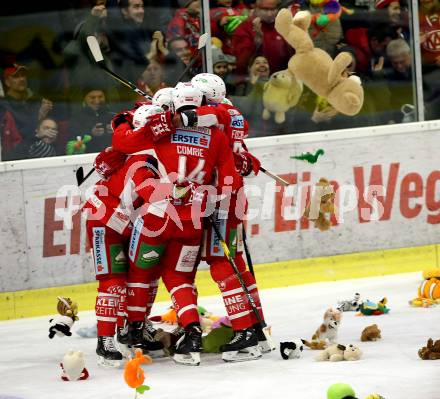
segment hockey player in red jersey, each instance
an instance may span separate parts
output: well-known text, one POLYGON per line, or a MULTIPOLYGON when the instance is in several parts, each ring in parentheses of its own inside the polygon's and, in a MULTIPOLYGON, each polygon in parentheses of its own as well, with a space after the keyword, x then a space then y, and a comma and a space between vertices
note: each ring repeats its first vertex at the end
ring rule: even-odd
POLYGON ((123 319, 126 284, 126 277, 128 269, 127 249, 129 238, 131 234, 131 214, 137 205, 127 200, 137 197, 147 202, 154 185, 154 174, 150 168, 151 157, 147 155, 137 155, 126 160, 124 155, 114 152, 107 152, 98 156, 95 162, 95 168, 103 177, 95 186, 92 194, 85 203, 83 209, 87 214, 86 228, 89 241, 92 248, 96 278, 98 282, 98 293, 95 307, 97 322, 98 342, 96 351, 99 365, 110 367, 120 367, 122 360, 122 355, 116 347, 114 339, 117 318, 119 328, 123 328, 123 319), (116 172, 108 177, 109 163, 115 168, 115 164, 120 166, 116 172), (124 194, 135 186, 136 197, 124 194), (152 184, 142 184, 148 179, 152 184))
MULTIPOLYGON (((171 295, 181 325, 185 330, 185 334, 176 346, 174 358, 177 363, 196 365, 200 364, 201 338, 201 331, 197 309, 197 295, 194 283, 196 264, 202 233, 201 213, 195 210, 202 209, 205 196, 197 188, 213 183, 215 172, 218 188, 228 187, 229 194, 240 186, 240 178, 235 169, 232 153, 229 149, 226 137, 218 128, 178 128, 175 132, 156 141, 147 140, 150 130, 160 135, 170 129, 167 119, 167 114, 163 114, 163 124, 157 128, 155 120, 145 126, 145 130, 134 131, 129 124, 122 124, 114 131, 113 146, 116 150, 127 153, 136 151, 150 154, 156 158, 161 179, 173 184, 173 194, 164 201, 150 202, 147 213, 135 221, 129 247, 130 270, 128 277, 128 284, 132 284, 133 290, 129 291, 127 308, 130 325, 129 331, 134 343, 140 337, 145 317, 143 305, 146 301, 146 292, 142 284, 151 279, 151 275, 161 274, 165 285, 171 295), (171 217, 170 210, 176 211, 178 218, 171 217)), ((179 84, 173 94, 174 109, 180 111, 199 106, 202 100, 202 93, 189 84, 179 84)))
MULTIPOLYGON (((224 361, 239 361, 256 359, 261 357, 260 349, 264 352, 268 352, 272 349, 264 334, 256 316, 253 312, 238 279, 224 254, 217 237, 211 226, 207 224, 207 230, 204 234, 202 257, 209 264, 212 277, 217 283, 222 293, 225 306, 235 334, 230 343, 220 347, 224 361)), ((224 103, 226 92, 225 84, 221 78, 216 75, 203 73, 195 76, 192 80, 193 85, 202 91, 208 105, 197 108, 197 118, 189 114, 188 119, 197 120, 197 126, 211 126, 215 124, 221 128, 228 140, 229 146, 233 153, 236 167, 241 176, 258 175, 260 163, 253 155, 249 153, 243 141, 248 136, 248 126, 247 122, 239 110, 230 104, 224 103)), ((239 195, 232 195, 228 213, 221 209, 216 210, 216 218, 218 226, 226 241, 231 247, 235 262, 247 287, 253 298, 263 319, 261 304, 255 279, 247 269, 243 258, 242 223, 246 213, 247 201, 243 190, 239 190, 239 195)))

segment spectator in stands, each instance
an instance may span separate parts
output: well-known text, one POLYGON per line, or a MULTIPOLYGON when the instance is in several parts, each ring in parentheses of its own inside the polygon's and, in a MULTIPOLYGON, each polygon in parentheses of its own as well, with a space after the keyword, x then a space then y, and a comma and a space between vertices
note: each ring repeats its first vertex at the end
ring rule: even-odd
POLYGON ((44 118, 39 121, 33 136, 24 140, 10 153, 10 160, 48 157, 57 156, 55 145, 58 135, 58 126, 56 121, 50 118, 44 118))
POLYGON ((224 81, 226 85, 227 92, 230 96, 235 94, 235 86, 232 80, 232 76, 230 74, 230 64, 235 64, 235 57, 228 55, 224 54, 222 50, 216 47, 212 47, 212 57, 213 73, 221 77, 224 81))
POLYGON ((146 55, 150 46, 150 34, 148 28, 144 23, 144 5, 143 0, 121 0, 119 3, 119 8, 112 9, 107 20, 107 34, 111 51, 109 55, 113 63, 114 68, 130 80, 134 80, 144 71, 148 64, 146 55))
POLYGON ((386 54, 390 62, 391 67, 383 69, 374 73, 383 75, 387 82, 391 93, 391 106, 393 115, 390 117, 390 121, 397 123, 401 122, 403 117, 401 110, 402 106, 406 104, 412 105, 415 103, 412 80, 411 55, 410 47, 404 39, 400 38, 389 42, 386 49, 386 54))
POLYGON ((403 38, 408 41, 410 40, 410 34, 408 24, 408 17, 407 12, 402 12, 400 0, 375 0, 375 7, 377 11, 373 15, 376 21, 384 22, 395 28, 398 34, 403 38), (384 15, 380 15, 381 12, 384 15))
POLYGON ((420 30, 420 37, 422 60, 422 64, 424 87, 424 96, 426 116, 427 119, 436 119, 440 118, 440 0, 424 0, 420 2, 419 12, 420 30))
POLYGON ((346 43, 354 48, 356 52, 357 67, 356 72, 363 74, 371 74, 374 69, 382 68, 384 61, 385 49, 390 41, 398 37, 396 30, 387 24, 381 24, 383 23, 375 25, 369 29, 365 28, 356 28, 350 29, 346 32, 345 37, 346 43))
POLYGON ((75 140, 77 136, 92 135, 92 140, 86 146, 86 153, 99 152, 111 144, 112 129, 110 124, 113 114, 107 109, 105 93, 99 89, 91 89, 85 94, 83 103, 80 109, 74 113, 71 119, 69 130, 71 135, 70 140, 75 140))
POLYGON ((253 16, 239 25, 232 38, 234 53, 237 59, 237 73, 243 80, 246 76, 249 62, 253 56, 260 55, 264 55, 269 62, 271 71, 275 72, 279 70, 285 69, 290 58, 293 54, 293 50, 275 30, 274 23, 278 10, 279 1, 275 0, 256 0, 253 16))
POLYGON ((239 84, 236 89, 236 96, 248 96, 257 98, 262 99, 263 89, 264 83, 266 83, 270 75, 270 70, 269 63, 266 57, 262 56, 255 56, 251 61, 248 70, 248 75, 245 81, 239 84))
MULTIPOLYGON (((150 63, 141 76, 137 83, 140 88, 148 94, 152 96, 159 90, 167 86, 164 80, 165 78, 164 68, 163 68, 162 64, 154 60, 151 60, 150 63)), ((143 97, 139 100, 143 101, 144 99, 143 97)))
POLYGON ((114 81, 111 77, 101 71, 90 53, 86 39, 91 35, 96 36, 101 49, 105 57, 105 62, 108 67, 113 68, 108 57, 110 50, 108 39, 104 31, 104 23, 107 17, 107 8, 103 5, 97 5, 91 9, 90 14, 76 27, 73 38, 67 45, 63 51, 68 77, 69 90, 66 94, 66 102, 82 102, 84 90, 92 86, 99 87, 106 91, 107 95, 113 100, 118 100, 120 85, 114 81))
POLYGON ((170 41, 177 37, 184 37, 187 41, 192 55, 196 54, 198 42, 200 35, 200 20, 201 0, 178 0, 179 6, 182 8, 177 10, 173 18, 168 25, 167 34, 167 40, 170 41))
POLYGON ((183 37, 175 37, 169 41, 168 46, 170 52, 174 54, 180 59, 183 64, 187 65, 190 63, 191 59, 191 52, 188 41, 183 37))
POLYGON ((53 108, 53 104, 50 100, 36 96, 28 86, 27 73, 27 67, 15 64, 5 69, 3 75, 3 81, 5 92, 5 96, 0 102, 0 119, 2 147, 3 153, 10 153, 11 150, 22 141, 28 139, 33 136, 34 129, 38 122, 47 117, 53 108))
POLYGON ((190 64, 192 57, 187 40, 182 37, 177 37, 169 41, 168 46, 169 53, 166 57, 163 63, 165 71, 165 81, 168 86, 173 86, 177 83, 177 78, 181 76, 180 81, 189 81, 194 76, 201 71, 201 63, 195 62, 190 69, 182 77, 181 75, 189 64, 190 64))
POLYGON ((247 19, 249 12, 248 8, 245 5, 233 0, 210 0, 210 7, 211 31, 212 36, 217 38, 222 41, 222 46, 217 46, 226 54, 233 54, 232 41, 232 36, 239 25, 247 19))

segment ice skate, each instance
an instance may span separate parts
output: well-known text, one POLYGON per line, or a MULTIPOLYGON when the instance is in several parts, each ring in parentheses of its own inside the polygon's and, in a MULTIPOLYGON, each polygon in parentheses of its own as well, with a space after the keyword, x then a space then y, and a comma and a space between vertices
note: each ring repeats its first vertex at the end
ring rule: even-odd
POLYGON ((109 368, 120 368, 123 364, 123 356, 118 350, 115 345, 114 336, 99 336, 98 340, 96 352, 98 356, 98 365, 109 368))
MULTIPOLYGON (((258 346, 259 346, 262 353, 268 353, 272 351, 276 348, 271 338, 268 340, 265 334, 263 328, 259 325, 261 324, 255 324, 253 327, 257 335, 258 341, 258 346)), ((269 337, 271 336, 268 333, 269 337)))
POLYGON ((156 329, 154 328, 152 322, 146 318, 143 328, 142 333, 142 342, 138 347, 142 349, 144 353, 149 355, 150 357, 154 358, 165 357, 164 347, 162 343, 155 340, 156 329))
POLYGON ((202 333, 200 325, 195 324, 188 326, 185 330, 185 334, 178 340, 176 344, 176 348, 174 352, 173 359, 176 363, 185 365, 196 366, 200 365, 200 353, 202 350, 202 333))
POLYGON ((118 327, 117 330, 117 347, 119 351, 123 356, 123 357, 127 359, 131 359, 134 357, 134 353, 133 349, 130 348, 128 344, 128 324, 127 324, 123 327, 118 327))
POLYGON ((128 325, 128 330, 126 342, 129 346, 133 346, 137 347, 142 344, 143 338, 144 321, 135 321, 133 322, 129 322, 128 325))
POLYGON ((220 347, 220 352, 222 352, 222 359, 227 362, 239 362, 259 359, 262 355, 259 345, 257 334, 252 327, 248 329, 235 331, 234 336, 230 342, 220 347))

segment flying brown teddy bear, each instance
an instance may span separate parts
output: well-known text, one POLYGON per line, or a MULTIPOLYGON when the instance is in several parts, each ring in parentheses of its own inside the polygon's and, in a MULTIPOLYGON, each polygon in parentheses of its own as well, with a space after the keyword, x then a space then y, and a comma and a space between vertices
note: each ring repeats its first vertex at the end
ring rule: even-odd
POLYGON ((347 74, 346 68, 352 63, 352 56, 346 52, 342 52, 333 60, 329 54, 321 49, 315 48, 312 40, 308 32, 312 17, 309 11, 298 11, 293 18, 292 13, 287 9, 281 9, 277 15, 275 22, 275 29, 296 51, 289 61, 288 68, 293 75, 307 86, 316 94, 326 99, 334 109, 343 114, 351 116, 358 114, 362 107, 364 99, 364 93, 359 76, 347 74))
POLYGON ((307 205, 304 212, 304 216, 308 219, 314 222, 315 227, 322 231, 330 230, 329 229, 331 225, 330 219, 330 215, 335 212, 334 200, 335 196, 333 187, 326 178, 321 178, 318 182, 313 196, 307 205), (327 218, 326 214, 330 214, 328 218, 327 218))

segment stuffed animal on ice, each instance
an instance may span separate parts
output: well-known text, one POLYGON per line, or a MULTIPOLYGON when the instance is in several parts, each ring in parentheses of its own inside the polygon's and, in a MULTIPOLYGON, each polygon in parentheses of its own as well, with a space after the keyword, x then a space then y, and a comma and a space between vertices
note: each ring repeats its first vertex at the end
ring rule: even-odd
POLYGON ((52 339, 56 335, 60 337, 67 336, 71 336, 72 334, 70 330, 74 323, 74 322, 78 320, 77 314, 78 312, 78 305, 69 298, 58 297, 58 301, 57 308, 59 315, 54 318, 49 320, 50 324, 49 331, 49 338, 52 339))
POLYGON ((416 307, 430 307, 434 305, 440 304, 440 269, 431 269, 423 271, 423 276, 424 280, 420 285, 418 289, 418 297, 415 298, 409 301, 409 305, 416 307))
POLYGON ((380 315, 389 313, 390 309, 386 307, 387 301, 388 303, 387 298, 383 298, 382 300, 376 303, 373 302, 368 300, 364 301, 361 305, 359 310, 361 314, 367 316, 376 315, 380 315))
POLYGON ((70 349, 64 356, 60 365, 63 371, 61 378, 65 381, 69 381, 84 380, 88 378, 89 374, 85 366, 84 356, 81 351, 77 351, 70 349))
POLYGON ((330 343, 335 343, 337 340, 337 335, 342 316, 342 312, 331 308, 326 310, 324 314, 324 318, 323 322, 312 337, 312 341, 326 341, 330 343))
POLYGON ((271 112, 275 114, 274 118, 276 123, 281 125, 285 120, 285 113, 297 104, 301 96, 303 89, 302 83, 296 79, 294 75, 288 70, 281 70, 271 75, 269 81, 264 84, 263 91, 263 105, 264 107, 262 115, 264 120, 268 120, 271 116, 271 112))
POLYGON ((359 293, 355 293, 354 298, 351 300, 338 301, 337 309, 341 311, 341 312, 354 311, 359 311, 360 306, 362 302, 360 298, 360 294, 359 293))
POLYGON ((362 331, 361 336, 361 340, 362 342, 371 341, 376 341, 380 339, 381 339, 381 331, 378 327, 377 324, 372 324, 374 325, 368 326, 362 331))
POLYGON ((295 340, 288 342, 280 342, 280 351, 281 355, 284 360, 293 359, 299 359, 301 356, 302 352, 304 348, 304 344, 303 341, 299 339, 295 339, 295 340))
MULTIPOLYGON (((347 384, 343 383, 337 383, 330 386, 327 391, 327 399, 356 399, 357 397, 355 392, 351 386, 347 384)), ((378 394, 371 394, 364 398, 367 399, 385 399, 384 397, 378 394)))
POLYGON ((316 185, 314 192, 310 201, 307 205, 304 211, 304 217, 314 222, 314 226, 318 228, 321 231, 329 230, 331 225, 330 216, 327 218, 326 214, 333 214, 335 211, 334 201, 335 197, 333 186, 325 178, 321 178, 316 185))
POLYGON ((324 51, 315 47, 308 31, 312 18, 309 11, 298 11, 293 18, 289 9, 281 9, 277 15, 275 22, 276 31, 295 49, 295 54, 291 58, 288 64, 288 68, 293 75, 307 86, 316 94, 325 98, 340 113, 351 116, 356 115, 362 107, 364 99, 364 94, 360 78, 354 75, 350 75, 345 71, 352 61, 352 56, 345 52, 341 52, 334 60, 324 51))
POLYGON ((427 342, 426 346, 421 348, 418 352, 419 357, 423 360, 436 360, 440 359, 440 340, 436 340, 435 342, 430 338, 427 342))
POLYGON ((355 361, 360 359, 362 355, 362 351, 357 347, 351 344, 346 346, 345 345, 335 344, 325 349, 318 354, 315 358, 316 361, 328 361, 335 362, 344 360, 351 361, 355 361))

